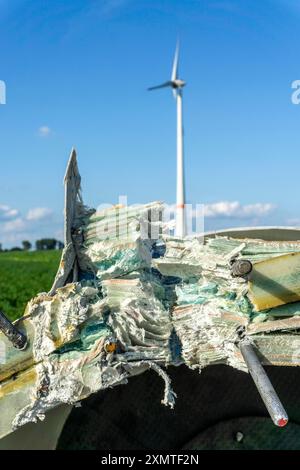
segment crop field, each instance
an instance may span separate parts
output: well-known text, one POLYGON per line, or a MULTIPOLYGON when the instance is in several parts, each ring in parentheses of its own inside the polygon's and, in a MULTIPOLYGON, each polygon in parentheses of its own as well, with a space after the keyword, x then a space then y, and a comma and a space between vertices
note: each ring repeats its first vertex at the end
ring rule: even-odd
POLYGON ((0 253, 0 308, 12 321, 23 315, 27 302, 34 296, 40 292, 46 292, 50 289, 59 264, 61 252, 57 250, 53 251, 17 252, 6 252, 0 253))

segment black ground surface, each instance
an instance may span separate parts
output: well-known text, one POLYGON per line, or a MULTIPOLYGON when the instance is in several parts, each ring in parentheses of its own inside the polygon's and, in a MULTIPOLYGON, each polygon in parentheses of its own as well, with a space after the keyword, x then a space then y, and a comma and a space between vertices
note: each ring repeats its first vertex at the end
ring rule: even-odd
POLYGON ((59 449, 133 450, 142 449, 164 450, 187 448, 212 449, 300 449, 300 368, 266 367, 267 372, 290 417, 290 423, 283 429, 274 426, 250 376, 227 366, 218 365, 206 368, 200 374, 184 366, 168 368, 168 372, 172 380, 173 389, 178 395, 174 411, 161 404, 164 388, 162 380, 152 371, 130 379, 127 385, 123 385, 98 393, 83 401, 81 408, 74 408, 65 426, 58 445, 59 449), (241 432, 244 437, 241 442, 237 442, 236 437, 237 432, 241 432))

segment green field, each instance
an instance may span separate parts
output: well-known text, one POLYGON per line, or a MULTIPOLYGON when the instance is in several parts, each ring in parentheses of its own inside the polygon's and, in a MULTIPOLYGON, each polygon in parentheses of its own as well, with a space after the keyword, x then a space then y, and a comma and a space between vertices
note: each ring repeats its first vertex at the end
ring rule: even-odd
POLYGON ((23 252, 8 252, 0 253, 0 309, 13 320, 23 315, 26 304, 33 296, 40 292, 47 292, 51 288, 59 263, 61 252, 57 250, 53 251, 23 252))

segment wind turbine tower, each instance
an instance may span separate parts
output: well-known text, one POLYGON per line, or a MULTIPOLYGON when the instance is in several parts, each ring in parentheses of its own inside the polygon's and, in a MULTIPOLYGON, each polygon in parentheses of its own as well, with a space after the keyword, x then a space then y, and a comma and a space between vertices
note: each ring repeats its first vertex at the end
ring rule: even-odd
POLYGON ((174 98, 176 99, 177 111, 177 179, 176 202, 176 224, 175 233, 177 237, 182 238, 186 235, 185 205, 185 191, 184 168, 183 130, 182 103, 183 94, 182 90, 186 83, 182 80, 178 78, 179 47, 177 43, 173 64, 171 79, 163 84, 149 88, 148 90, 154 90, 167 87, 171 87, 173 92, 174 98))

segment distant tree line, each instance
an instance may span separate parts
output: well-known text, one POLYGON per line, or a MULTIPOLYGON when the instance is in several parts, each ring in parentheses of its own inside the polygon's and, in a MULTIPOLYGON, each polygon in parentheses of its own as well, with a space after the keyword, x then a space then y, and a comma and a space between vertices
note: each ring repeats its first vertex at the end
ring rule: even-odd
POLYGON ((46 238, 38 240, 35 243, 36 250, 40 250, 38 251, 45 250, 50 250, 61 249, 64 247, 63 243, 53 238, 46 238))
MULTIPOLYGON (((43 238, 41 239, 36 241, 35 244, 35 249, 38 251, 54 250, 56 249, 60 250, 64 248, 64 244, 60 241, 53 238, 43 238)), ((0 244, 0 252, 17 251, 30 251, 33 247, 32 243, 28 240, 24 240, 23 242, 22 240, 22 247, 17 246, 10 249, 3 249, 1 242, 0 244)))

